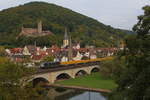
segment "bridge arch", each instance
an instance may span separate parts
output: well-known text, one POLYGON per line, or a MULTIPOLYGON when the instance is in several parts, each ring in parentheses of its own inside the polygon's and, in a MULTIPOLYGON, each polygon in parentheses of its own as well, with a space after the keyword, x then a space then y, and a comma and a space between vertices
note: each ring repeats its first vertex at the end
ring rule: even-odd
POLYGON ((83 76, 89 74, 84 70, 80 70, 75 73, 75 77, 83 76))
POLYGON ((61 80, 70 79, 72 77, 67 73, 60 73, 62 74, 58 74, 56 77, 55 81, 61 80))
POLYGON ((49 83, 49 82, 46 78, 40 77, 36 77, 38 78, 31 79, 33 80, 29 82, 32 82, 33 87, 38 86, 36 85, 41 85, 41 86, 50 84, 49 83))
POLYGON ((100 68, 99 67, 96 67, 92 68, 90 72, 93 73, 101 71, 100 70, 100 68))

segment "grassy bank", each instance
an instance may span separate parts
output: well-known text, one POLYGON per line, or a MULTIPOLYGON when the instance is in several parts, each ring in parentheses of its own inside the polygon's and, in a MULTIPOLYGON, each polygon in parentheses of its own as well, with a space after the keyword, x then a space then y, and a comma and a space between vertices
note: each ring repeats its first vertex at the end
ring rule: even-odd
POLYGON ((100 73, 93 73, 93 74, 80 77, 73 79, 65 80, 57 82, 55 83, 58 84, 64 85, 75 86, 79 86, 91 88, 104 89, 110 89, 111 90, 117 87, 117 86, 113 80, 111 79, 106 79, 101 76, 100 73))

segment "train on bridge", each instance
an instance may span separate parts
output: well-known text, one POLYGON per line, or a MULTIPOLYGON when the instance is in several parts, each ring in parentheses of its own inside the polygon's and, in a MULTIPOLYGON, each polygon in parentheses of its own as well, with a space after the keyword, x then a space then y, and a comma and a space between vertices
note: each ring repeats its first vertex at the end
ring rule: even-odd
POLYGON ((45 62, 41 63, 40 68, 43 69, 47 69, 60 67, 75 66, 90 65, 98 64, 102 61, 108 60, 112 60, 114 58, 112 57, 106 57, 102 58, 93 59, 85 60, 79 60, 75 61, 61 62, 45 62))

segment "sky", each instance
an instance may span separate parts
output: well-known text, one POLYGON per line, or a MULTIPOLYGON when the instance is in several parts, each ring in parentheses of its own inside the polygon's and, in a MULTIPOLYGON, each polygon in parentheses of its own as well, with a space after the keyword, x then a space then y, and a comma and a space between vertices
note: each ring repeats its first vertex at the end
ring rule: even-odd
POLYGON ((111 25, 113 27, 118 28, 131 30, 133 26, 133 25, 137 23, 137 16, 143 14, 142 7, 146 5, 150 5, 150 0, 0 0, 0 10, 6 9, 12 7, 13 7, 27 3, 33 1, 42 1, 55 4, 61 6, 65 7, 77 12, 93 18, 107 25, 111 25))

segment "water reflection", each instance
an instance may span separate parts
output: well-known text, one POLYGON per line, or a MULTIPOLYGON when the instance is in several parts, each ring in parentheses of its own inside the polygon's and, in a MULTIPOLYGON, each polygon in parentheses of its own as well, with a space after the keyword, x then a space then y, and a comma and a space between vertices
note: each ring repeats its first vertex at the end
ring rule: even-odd
POLYGON ((73 89, 59 88, 51 88, 53 87, 49 88, 46 94, 47 96, 47 100, 106 100, 106 95, 98 92, 92 92, 77 90, 73 89))
POLYGON ((92 92, 85 92, 77 96, 73 97, 72 97, 69 99, 67 100, 106 100, 106 98, 105 97, 100 94, 102 93, 92 92))

